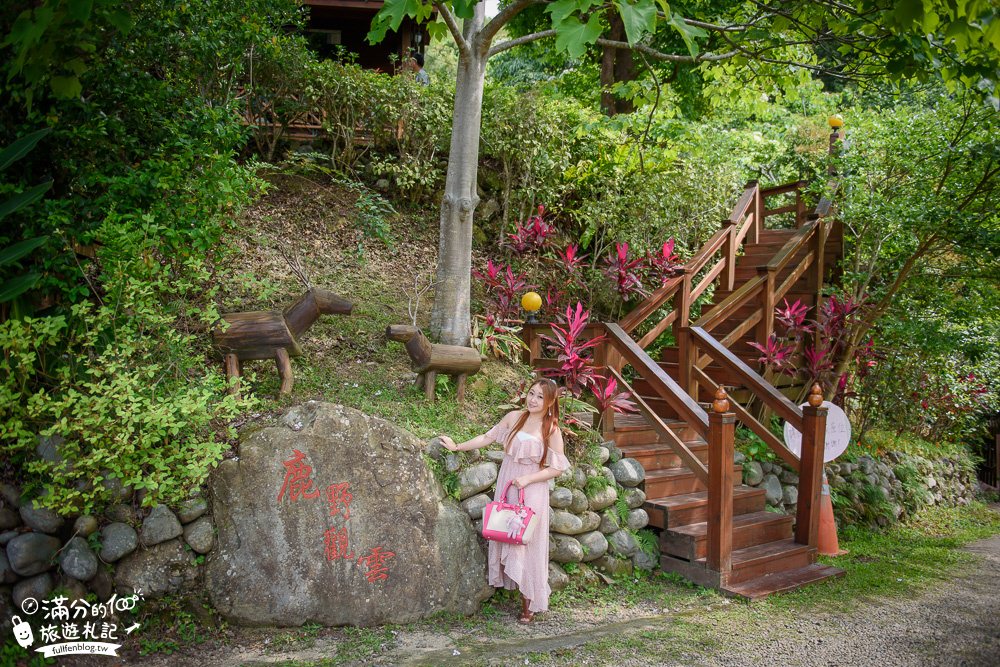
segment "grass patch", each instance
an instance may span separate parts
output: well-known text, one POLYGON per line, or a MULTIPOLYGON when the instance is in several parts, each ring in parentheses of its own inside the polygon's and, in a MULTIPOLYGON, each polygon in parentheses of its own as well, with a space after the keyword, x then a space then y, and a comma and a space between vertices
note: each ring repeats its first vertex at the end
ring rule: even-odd
POLYGON ((865 434, 863 441, 859 443, 852 443, 846 453, 849 460, 861 455, 879 456, 890 451, 900 452, 933 460, 943 457, 960 459, 968 456, 968 448, 962 444, 945 441, 931 442, 908 433, 898 434, 882 430, 874 430, 865 434))

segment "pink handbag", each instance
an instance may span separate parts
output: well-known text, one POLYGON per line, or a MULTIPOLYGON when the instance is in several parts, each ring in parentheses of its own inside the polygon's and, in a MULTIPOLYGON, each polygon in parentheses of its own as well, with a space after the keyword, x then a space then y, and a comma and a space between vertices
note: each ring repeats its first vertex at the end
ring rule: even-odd
POLYGON ((534 511, 524 503, 524 488, 519 489, 519 496, 517 505, 507 502, 511 482, 508 482, 501 497, 502 500, 489 502, 484 508, 482 534, 485 539, 506 543, 522 545, 529 542, 538 523, 538 519, 534 511))

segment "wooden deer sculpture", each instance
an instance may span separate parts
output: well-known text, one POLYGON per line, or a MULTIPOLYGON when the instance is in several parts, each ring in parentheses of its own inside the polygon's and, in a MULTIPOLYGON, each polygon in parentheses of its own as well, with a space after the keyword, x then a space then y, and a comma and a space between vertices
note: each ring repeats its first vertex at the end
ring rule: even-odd
POLYGON ((436 374, 441 372, 455 377, 457 382, 457 397, 460 402, 464 400, 466 377, 479 372, 481 365, 481 356, 475 349, 461 346, 431 343, 417 327, 406 325, 390 325, 386 331, 386 339, 403 342, 411 360, 411 369, 418 374, 416 386, 425 390, 425 395, 430 401, 435 399, 436 374))
POLYGON ((351 302, 329 291, 317 288, 309 288, 298 300, 284 310, 240 312, 225 314, 221 318, 230 325, 224 330, 217 328, 213 330, 214 347, 224 356, 227 378, 236 378, 237 382, 231 384, 231 392, 238 393, 241 364, 245 360, 275 359, 281 383, 280 393, 289 393, 294 385, 290 357, 302 355, 302 351, 298 341, 302 334, 322 315, 351 314, 353 306, 351 302))

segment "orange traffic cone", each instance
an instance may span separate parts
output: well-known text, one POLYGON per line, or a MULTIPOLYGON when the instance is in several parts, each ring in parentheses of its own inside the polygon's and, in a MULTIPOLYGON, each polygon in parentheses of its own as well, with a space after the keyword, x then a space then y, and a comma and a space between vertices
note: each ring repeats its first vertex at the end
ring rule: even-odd
POLYGON ((822 479, 819 526, 817 542, 818 554, 830 556, 840 556, 849 552, 839 549, 837 530, 830 493, 830 489, 825 473, 822 479))

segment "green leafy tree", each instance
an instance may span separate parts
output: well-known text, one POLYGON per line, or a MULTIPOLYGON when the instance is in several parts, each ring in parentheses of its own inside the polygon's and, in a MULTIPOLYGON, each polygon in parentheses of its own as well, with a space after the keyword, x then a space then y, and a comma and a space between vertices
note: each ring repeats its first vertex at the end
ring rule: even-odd
POLYGON ((469 338, 472 219, 478 200, 476 190, 483 93, 487 61, 491 56, 519 45, 552 38, 557 49, 577 58, 591 47, 628 49, 649 60, 672 63, 724 63, 731 71, 782 79, 792 84, 812 72, 844 79, 940 77, 951 86, 978 87, 995 105, 1000 38, 996 8, 985 2, 970 2, 954 7, 940 0, 893 2, 884 0, 740 2, 714 6, 693 5, 689 13, 673 8, 664 0, 618 0, 608 4, 594 0, 559 0, 543 3, 551 21, 549 28, 494 44, 501 29, 538 0, 513 0, 487 21, 484 3, 473 0, 387 0, 373 21, 368 40, 378 43, 389 30, 398 30, 406 16, 426 24, 434 36, 451 35, 459 51, 453 125, 448 169, 441 209, 437 286, 431 325, 433 334, 446 343, 466 344, 469 338), (658 30, 672 30, 684 46, 667 52, 649 44, 658 30), (620 18, 623 37, 609 35, 609 15, 620 18))

